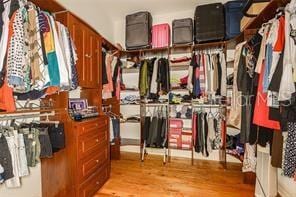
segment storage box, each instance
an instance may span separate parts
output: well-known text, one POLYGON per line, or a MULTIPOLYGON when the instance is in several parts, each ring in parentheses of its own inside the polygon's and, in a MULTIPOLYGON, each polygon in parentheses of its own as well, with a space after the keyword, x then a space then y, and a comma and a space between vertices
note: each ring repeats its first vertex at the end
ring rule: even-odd
POLYGON ((169 130, 169 134, 181 135, 182 133, 182 129, 180 128, 170 128, 169 130))
POLYGON ((179 119, 170 119, 169 122, 169 127, 172 128, 183 128, 183 121, 179 119))
POLYGON ((192 142, 192 135, 184 135, 183 133, 182 138, 182 146, 184 144, 188 144, 186 145, 190 144, 191 146, 192 142))
POLYGON ((180 134, 171 134, 170 132, 169 137, 169 146, 173 148, 181 148, 182 146, 182 135, 180 134))
POLYGON ((190 144, 182 144, 181 148, 184 149, 192 149, 192 145, 190 144))
MULTIPOLYGON (((252 4, 252 5, 249 9, 247 13, 250 14, 254 14, 258 15, 269 3, 270 2, 262 2, 260 3, 256 3, 252 4)), ((242 32, 248 24, 255 18, 253 17, 248 17, 244 16, 241 21, 241 23, 240 28, 242 32)))

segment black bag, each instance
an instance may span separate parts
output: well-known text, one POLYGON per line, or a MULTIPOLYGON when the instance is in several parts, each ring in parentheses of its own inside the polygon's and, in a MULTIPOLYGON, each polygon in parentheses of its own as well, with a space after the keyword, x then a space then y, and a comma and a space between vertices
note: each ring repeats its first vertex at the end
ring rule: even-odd
POLYGON ((173 45, 182 44, 192 44, 193 40, 193 22, 191 18, 186 18, 184 19, 178 19, 173 21, 172 24, 172 34, 173 36, 172 41, 173 45))
POLYGON ((205 5, 197 6, 195 12, 195 39, 196 43, 204 42, 209 41, 214 41, 223 40, 225 36, 225 23, 224 10, 224 6, 220 3, 216 3, 212 4, 209 4, 205 5))
POLYGON ((129 50, 136 49, 149 48, 151 47, 152 37, 152 30, 151 32, 152 26, 152 17, 150 13, 148 12, 137 12, 137 13, 129 15, 126 16, 126 49, 129 50))
POLYGON ((241 20, 243 17, 243 8, 245 7, 246 1, 244 0, 238 0, 236 1, 231 1, 226 3, 224 7, 225 7, 225 14, 226 32, 226 39, 230 39, 240 34, 240 24, 241 20))

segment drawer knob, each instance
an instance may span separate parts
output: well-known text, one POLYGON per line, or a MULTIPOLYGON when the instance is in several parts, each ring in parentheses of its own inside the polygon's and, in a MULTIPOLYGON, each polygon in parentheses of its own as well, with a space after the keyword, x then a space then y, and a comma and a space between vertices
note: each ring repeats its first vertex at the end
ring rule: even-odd
POLYGON ((99 160, 96 160, 96 163, 99 163, 99 160))
POLYGON ((97 181, 96 184, 99 185, 100 183, 101 182, 97 181))
POLYGON ((99 139, 96 139, 97 144, 99 141, 99 139))

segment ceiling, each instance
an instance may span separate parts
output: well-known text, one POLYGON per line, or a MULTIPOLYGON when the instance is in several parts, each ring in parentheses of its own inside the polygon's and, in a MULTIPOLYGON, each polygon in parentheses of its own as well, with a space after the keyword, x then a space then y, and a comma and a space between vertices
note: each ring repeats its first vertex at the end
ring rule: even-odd
POLYGON ((114 21, 118 20, 122 20, 128 14, 143 10, 151 12, 152 15, 160 15, 163 13, 168 13, 181 11, 194 9, 198 5, 210 3, 221 2, 227 2, 227 0, 57 0, 61 3, 67 7, 72 8, 70 7, 91 8, 96 8, 97 12, 100 12, 100 16, 103 12, 104 15, 114 21))

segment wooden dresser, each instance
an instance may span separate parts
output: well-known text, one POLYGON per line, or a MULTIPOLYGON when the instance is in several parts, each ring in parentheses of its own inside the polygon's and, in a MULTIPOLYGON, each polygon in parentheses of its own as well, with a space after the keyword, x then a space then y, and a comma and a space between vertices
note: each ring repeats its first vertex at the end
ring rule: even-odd
POLYGON ((72 152, 73 166, 73 174, 75 178, 75 184, 76 196, 82 197, 93 196, 103 185, 108 179, 110 174, 110 164, 109 141, 109 135, 108 131, 109 123, 108 118, 104 116, 100 116, 102 117, 89 120, 82 122, 73 122, 72 129, 74 133, 74 140, 72 152))
POLYGON ((64 117, 57 117, 57 119, 64 119, 66 142, 66 148, 56 153, 53 158, 45 159, 42 160, 42 197, 92 197, 104 184, 109 179, 110 173, 110 157, 109 134, 109 121, 107 116, 100 116, 96 118, 85 120, 81 122, 75 122, 65 115, 64 117))

